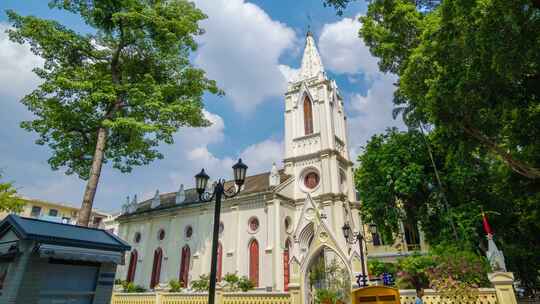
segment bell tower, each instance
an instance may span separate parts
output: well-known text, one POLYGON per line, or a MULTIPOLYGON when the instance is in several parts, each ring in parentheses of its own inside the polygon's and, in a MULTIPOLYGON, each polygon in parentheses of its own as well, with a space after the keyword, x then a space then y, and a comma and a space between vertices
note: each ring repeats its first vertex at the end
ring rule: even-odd
POLYGON ((295 192, 295 199, 303 199, 309 193, 311 197, 326 200, 354 201, 354 195, 352 176, 352 163, 349 157, 347 132, 343 101, 335 81, 327 77, 312 34, 308 32, 306 36, 305 47, 300 70, 297 79, 289 82, 285 98, 285 157, 284 162, 286 173, 295 177, 296 181, 295 192))

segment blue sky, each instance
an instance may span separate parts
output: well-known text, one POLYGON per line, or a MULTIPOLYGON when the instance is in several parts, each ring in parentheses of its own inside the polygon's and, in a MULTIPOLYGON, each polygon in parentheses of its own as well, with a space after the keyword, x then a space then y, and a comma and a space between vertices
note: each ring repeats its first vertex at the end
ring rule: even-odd
MULTIPOLYGON (((191 187, 194 173, 204 166, 215 178, 230 176, 230 167, 237 157, 242 156, 250 167, 250 174, 268 171, 273 161, 281 165, 283 138, 283 97, 288 77, 299 67, 304 44, 305 33, 309 22, 319 48, 327 74, 336 80, 344 96, 349 125, 351 158, 355 158, 361 147, 371 135, 382 132, 386 127, 403 124, 391 118, 394 76, 380 73, 373 58, 357 33, 361 26, 356 17, 365 12, 365 1, 357 1, 346 10, 344 16, 337 16, 332 8, 323 8, 322 1, 312 0, 291 1, 283 0, 196 0, 195 3, 210 17, 202 23, 207 33, 199 38, 200 48, 193 56, 193 63, 203 68, 226 92, 225 98, 207 95, 205 99, 207 115, 214 124, 206 129, 181 129, 175 137, 175 145, 160 147, 166 158, 136 169, 130 174, 122 174, 105 165, 95 202, 96 207, 109 211, 119 210, 127 195, 138 194, 139 200, 151 197, 158 188, 161 193, 175 191, 182 184, 191 187)), ((48 8, 45 0, 5 0, 0 3, 0 96, 0 119, 3 123, 0 129, 0 167, 6 180, 13 181, 23 196, 79 205, 85 184, 75 176, 66 176, 62 170, 52 171, 47 163, 50 152, 47 147, 34 145, 36 136, 18 128, 19 122, 33 116, 17 101, 40 83, 30 70, 42 62, 25 47, 10 42, 3 31, 9 27, 4 11, 10 8, 24 15, 30 14, 57 20, 76 31, 91 31, 76 15, 48 8)))

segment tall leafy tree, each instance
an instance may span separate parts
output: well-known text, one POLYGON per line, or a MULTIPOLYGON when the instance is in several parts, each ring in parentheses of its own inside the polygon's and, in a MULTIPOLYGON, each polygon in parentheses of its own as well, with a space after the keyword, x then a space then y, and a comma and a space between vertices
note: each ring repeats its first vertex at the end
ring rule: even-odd
POLYGON ((401 132, 395 129, 391 129, 383 134, 374 135, 367 144, 363 153, 358 156, 359 165, 355 172, 355 182, 361 201, 361 212, 364 220, 376 224, 384 239, 390 244, 400 231, 400 222, 418 222, 429 244, 434 246, 449 244, 458 245, 461 249, 482 252, 485 245, 485 234, 482 230, 480 215, 482 211, 490 211, 490 221, 495 232, 495 239, 505 253, 508 268, 515 272, 522 285, 529 290, 540 289, 538 273, 540 266, 540 241, 537 236, 540 231, 540 216, 537 205, 540 195, 537 189, 506 166, 500 161, 495 161, 475 151, 467 151, 467 145, 458 145, 443 132, 439 133, 437 129, 426 135, 416 130, 401 132), (440 175, 437 179, 435 168, 440 175))
POLYGON ((17 196, 17 190, 14 188, 12 183, 8 182, 1 182, 2 175, 0 172, 0 212, 20 212, 24 205, 24 201, 17 196))
MULTIPOLYGON (((479 1, 457 0, 440 1, 424 0, 371 0, 369 4, 367 14, 359 19, 363 24, 360 33, 372 54, 379 58, 380 71, 396 73, 399 77, 398 86, 395 97, 395 104, 408 106, 422 122, 432 124, 450 135, 460 143, 483 150, 494 158, 500 159, 517 174, 529 179, 540 179, 540 91, 540 53, 536 51, 540 46, 540 40, 533 38, 540 36, 540 0, 485 0, 479 1)), ((326 4, 343 10, 350 1, 346 0, 325 0, 326 4)))
POLYGON ((503 162, 521 176, 532 179, 540 178, 538 153, 540 148, 540 112, 537 108, 540 104, 540 54, 534 50, 540 48, 540 41, 531 38, 540 35, 540 9, 531 1, 507 1, 499 0, 477 1, 443 1, 431 10, 422 8, 412 1, 403 0, 395 1, 380 0, 371 2, 367 15, 361 19, 364 25, 360 33, 374 55, 381 58, 380 70, 396 73, 400 76, 395 102, 409 106, 422 121, 435 125, 461 143, 482 149, 503 162))
POLYGON ((34 69, 43 82, 40 86, 21 100, 34 115, 35 119, 20 124, 24 129, 38 133, 37 145, 47 144, 53 152, 48 162, 54 170, 65 168, 67 174, 76 174, 87 182, 78 221, 79 225, 88 225, 94 198, 103 164, 109 162, 122 172, 130 172, 134 166, 144 165, 164 156, 156 149, 161 142, 172 144, 174 133, 182 126, 203 127, 210 123, 204 118, 202 97, 205 92, 220 93, 214 81, 207 79, 203 70, 193 67, 189 60, 190 53, 198 48, 195 37, 204 33, 198 23, 207 17, 188 0, 52 0, 49 4, 51 8, 63 9, 79 15, 95 32, 87 34, 78 33, 55 21, 42 19, 32 16, 22 16, 12 11, 6 12, 14 28, 9 31, 10 39, 16 42, 29 44, 33 52, 45 60, 44 67, 34 69))

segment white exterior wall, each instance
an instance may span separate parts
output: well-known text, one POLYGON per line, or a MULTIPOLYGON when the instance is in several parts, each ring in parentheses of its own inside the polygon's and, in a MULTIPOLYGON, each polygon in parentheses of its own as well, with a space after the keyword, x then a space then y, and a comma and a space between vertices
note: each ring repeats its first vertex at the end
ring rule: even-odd
MULTIPOLYGON (((152 216, 142 216, 138 218, 121 222, 120 229, 120 235, 132 245, 139 255, 135 277, 135 284, 148 288, 152 271, 154 251, 160 246, 163 252, 160 283, 167 283, 171 280, 179 278, 181 259, 181 250, 186 244, 190 246, 191 256, 189 278, 190 282, 198 278, 202 274, 209 274, 210 270, 211 248, 211 241, 213 226, 213 204, 201 206, 184 208, 179 211, 152 216), (189 240, 185 236, 185 230, 188 225, 193 226, 193 235, 189 240), (158 233, 160 229, 164 229, 166 234, 164 240, 158 240, 158 233), (138 244, 134 242, 135 232, 141 232, 141 240, 138 244)), ((222 275, 235 272, 239 275, 249 277, 249 254, 248 247, 252 239, 256 239, 259 244, 259 288, 271 287, 275 290, 283 290, 283 274, 282 267, 273 267, 278 263, 282 265, 282 248, 284 244, 280 225, 284 225, 285 214, 291 216, 289 211, 282 212, 281 201, 277 199, 266 201, 263 195, 258 195, 247 201, 231 203, 227 202, 223 204, 220 221, 224 223, 224 230, 220 237, 223 250, 222 261, 222 275), (259 221, 259 229, 254 232, 250 231, 248 223, 252 217, 257 217, 259 221), (275 255, 273 249, 277 248, 275 255)), ((129 262, 129 254, 127 254, 126 265, 118 267, 118 278, 126 279, 129 262)))

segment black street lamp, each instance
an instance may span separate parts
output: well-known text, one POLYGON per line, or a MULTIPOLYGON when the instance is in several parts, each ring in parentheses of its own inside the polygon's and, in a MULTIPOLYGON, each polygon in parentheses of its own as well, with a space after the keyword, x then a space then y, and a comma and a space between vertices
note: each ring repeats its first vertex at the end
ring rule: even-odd
POLYGON ((214 304, 215 300, 216 277, 217 269, 217 257, 220 219, 221 201, 222 197, 231 198, 237 195, 241 190, 241 188, 245 181, 246 173, 248 166, 243 163, 241 159, 233 166, 234 179, 236 187, 234 185, 225 190, 225 180, 221 179, 217 182, 212 193, 205 191, 210 177, 205 172, 203 168, 199 174, 195 175, 196 187, 201 202, 210 202, 215 198, 216 202, 215 206, 213 232, 211 259, 211 268, 208 304, 214 304))
MULTIPOLYGON (((364 287, 368 286, 367 283, 367 275, 365 269, 364 253, 363 244, 366 240, 361 232, 355 233, 352 230, 349 224, 346 222, 342 228, 343 232, 346 242, 352 245, 358 242, 360 251, 361 264, 362 270, 362 274, 357 277, 357 282, 360 287, 364 287)), ((370 233, 376 233, 376 226, 370 226, 370 233)))

